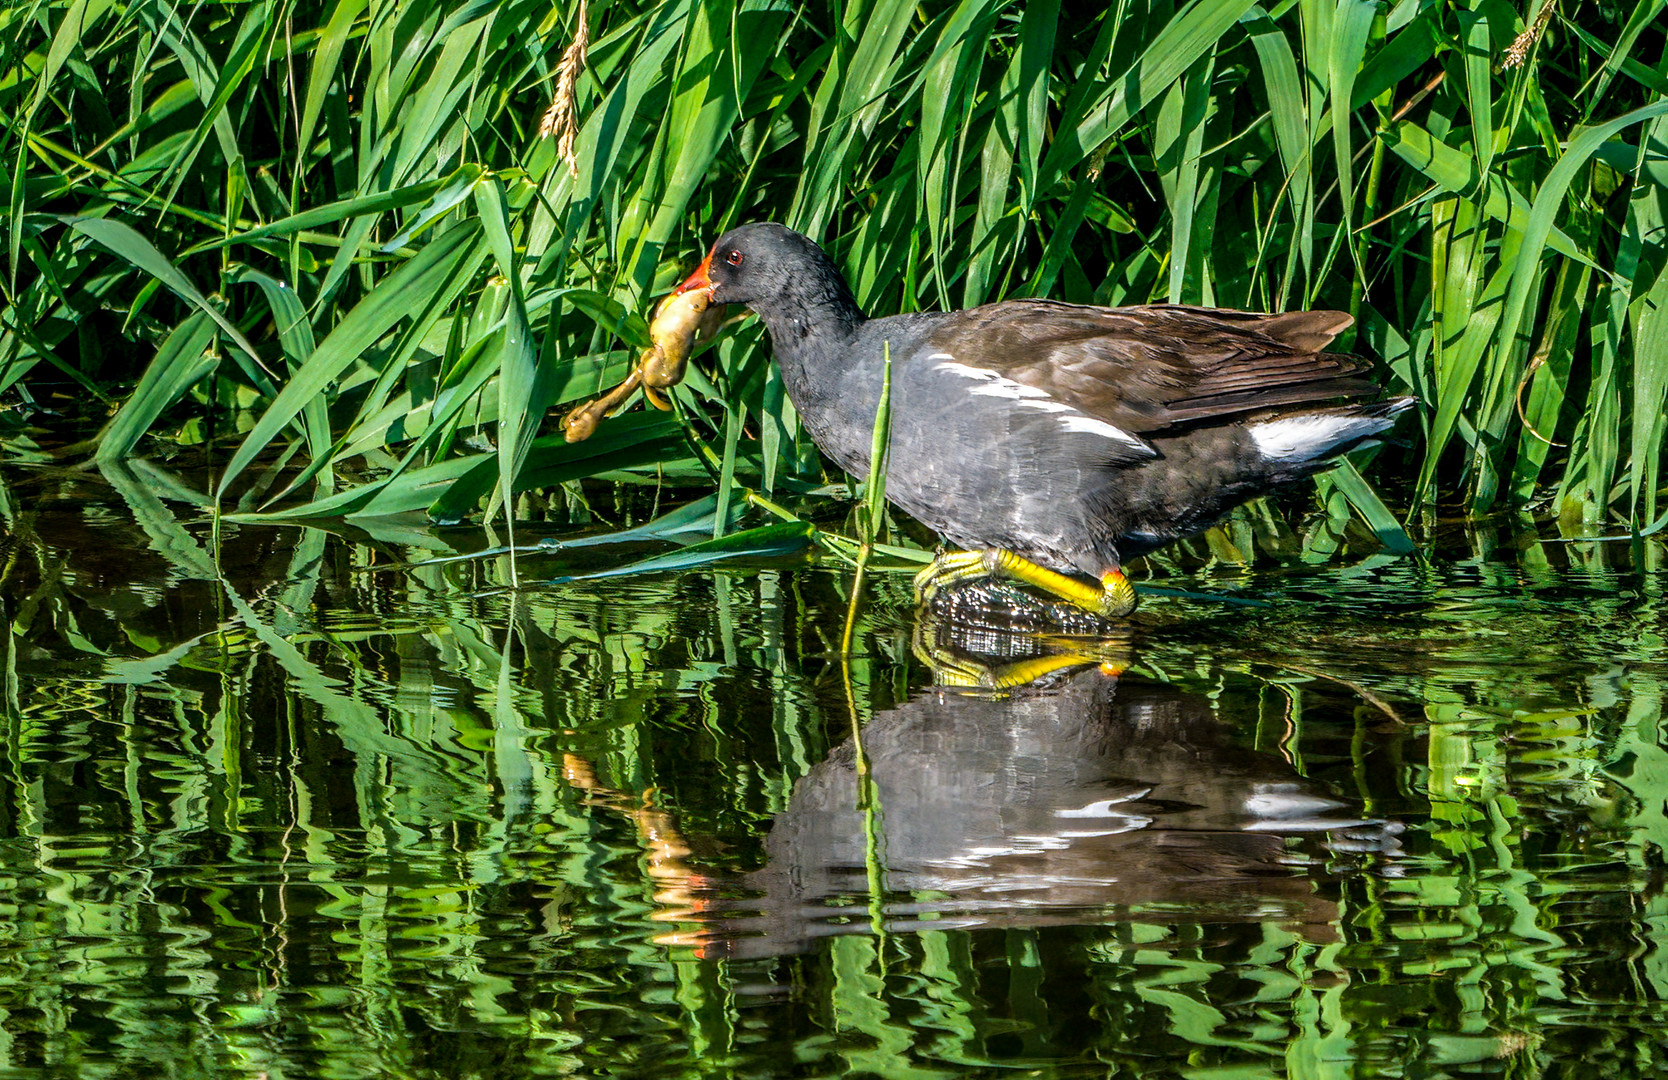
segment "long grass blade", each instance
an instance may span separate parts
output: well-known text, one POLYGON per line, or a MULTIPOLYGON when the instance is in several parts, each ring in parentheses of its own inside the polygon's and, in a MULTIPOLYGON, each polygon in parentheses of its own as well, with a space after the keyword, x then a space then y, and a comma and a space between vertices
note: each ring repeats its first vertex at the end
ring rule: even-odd
POLYGON ((479 230, 462 227, 448 230, 425 247, 421 253, 388 276, 336 326, 278 394, 233 455, 222 474, 216 493, 223 495, 238 475, 315 397, 325 392, 341 373, 398 322, 411 314, 414 297, 444 296, 462 291, 482 253, 479 230))
POLYGON ((184 320, 169 336, 131 394, 100 436, 95 461, 101 465, 125 458, 164 411, 217 366, 218 358, 207 352, 216 332, 215 323, 204 313, 200 312, 184 320))

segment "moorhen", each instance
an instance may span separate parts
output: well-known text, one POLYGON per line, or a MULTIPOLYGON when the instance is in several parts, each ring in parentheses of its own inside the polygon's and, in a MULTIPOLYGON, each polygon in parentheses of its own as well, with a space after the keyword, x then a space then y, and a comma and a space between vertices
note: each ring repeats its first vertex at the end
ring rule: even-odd
POLYGON ((1336 400, 1380 395, 1361 358, 1323 351, 1351 317, 1324 311, 1266 314, 1175 305, 1105 308, 1034 299, 1010 300, 961 311, 865 318, 838 268, 812 240, 776 223, 743 224, 722 236, 678 292, 705 289, 713 303, 741 303, 759 314, 769 332, 787 392, 813 441, 851 475, 866 476, 886 354, 892 358, 892 423, 886 493, 891 502, 966 551, 940 554, 915 580, 923 603, 952 583, 998 576, 1037 586, 1095 615, 1120 618, 1135 609, 1135 591, 1121 569, 1122 561, 1206 528, 1236 505, 1273 487, 1317 473, 1338 456, 1384 433, 1415 400, 1407 397, 1339 404, 1336 400))

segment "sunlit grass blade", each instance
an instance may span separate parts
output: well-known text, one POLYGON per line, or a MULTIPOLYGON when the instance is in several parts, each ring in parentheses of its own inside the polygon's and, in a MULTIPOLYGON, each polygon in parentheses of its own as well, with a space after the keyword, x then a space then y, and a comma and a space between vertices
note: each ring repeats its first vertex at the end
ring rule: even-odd
POLYGON ((1661 458, 1668 401, 1668 272, 1659 273, 1654 284, 1637 305, 1632 324, 1634 343, 1632 395, 1633 412, 1630 426, 1628 511, 1634 521, 1650 521, 1656 517, 1661 458))
POLYGON ((1612 120, 1581 130, 1570 142, 1541 185, 1525 225, 1521 251, 1516 260, 1500 325, 1499 340, 1503 346, 1513 342, 1518 334, 1531 287, 1537 281, 1541 254, 1554 225, 1554 217, 1562 206, 1570 183, 1605 141, 1628 127, 1668 114, 1668 100, 1663 100, 1631 111, 1612 120))
POLYGON ((1416 548, 1395 514, 1390 510, 1352 462, 1343 459, 1327 476, 1371 529, 1387 553, 1399 555, 1411 554, 1416 548))
POLYGON ((621 566, 589 573, 554 578, 545 584, 557 585, 578 581, 683 570, 746 559, 783 557, 811 548, 815 530, 810 524, 802 522, 782 522, 765 525, 694 544, 675 552, 650 557, 621 566))
POLYGON ((337 325, 284 387, 246 437, 224 470, 217 491, 224 495, 233 480, 312 399, 323 392, 378 339, 421 304, 431 304, 462 291, 483 251, 478 229, 461 227, 449 230, 426 245, 421 253, 388 276, 337 325))
MULTIPOLYGON (((512 547, 514 543, 514 511, 513 484, 550 398, 550 379, 541 377, 523 290, 521 268, 509 233, 510 225, 503 188, 495 177, 475 187, 476 202, 489 247, 509 288, 508 307, 499 340, 498 361, 498 441, 500 480, 498 499, 504 507, 512 547)), ((513 581, 516 565, 512 556, 510 565, 513 581)))
MULTIPOLYGON (((1268 116, 1281 169, 1281 182, 1275 187, 1273 202, 1288 201, 1294 236, 1288 247, 1286 282, 1302 252, 1312 249, 1313 195, 1313 168, 1309 134, 1309 104, 1303 92, 1296 60, 1286 35, 1260 8, 1253 8, 1245 18, 1245 26, 1256 51, 1269 106, 1268 116)), ((1272 242, 1273 214, 1265 210, 1268 226, 1258 221, 1256 265, 1259 269, 1272 242)), ((1247 285, 1254 291, 1261 284, 1255 277, 1247 285)), ((1263 300, 1263 306, 1279 307, 1278 301, 1263 300)), ((1246 304, 1256 305, 1248 291, 1246 304)), ((1283 296, 1287 288, 1284 283, 1277 294, 1283 296)))
POLYGON ((193 385, 216 368, 219 358, 207 354, 206 350, 216 331, 215 323, 204 313, 199 312, 182 322, 170 335, 132 393, 100 436, 95 459, 100 465, 121 459, 131 451, 160 415, 193 385))
MULTIPOLYGON (((316 344, 313 330, 299 297, 291 287, 249 267, 238 267, 228 276, 228 280, 253 283, 260 289, 272 315, 275 329, 291 373, 298 371, 315 352, 316 344)), ((309 470, 310 475, 318 475, 327 491, 334 481, 330 468, 331 435, 327 401, 321 394, 306 403, 300 416, 313 462, 318 464, 318 470, 309 470)))
POLYGON ((268 375, 253 346, 230 320, 198 290, 191 280, 137 231, 121 222, 95 218, 75 218, 64 221, 69 227, 95 241, 161 282, 181 298, 209 317, 237 348, 246 373, 258 385, 269 387, 268 375))
POLYGON ((886 504, 886 484, 892 427, 892 362, 889 342, 884 351, 884 369, 880 396, 877 404, 871 439, 868 476, 864 485, 861 510, 858 516, 859 541, 866 546, 880 539, 886 504))
POLYGON ((786 220, 799 228, 818 234, 829 219, 833 200, 854 143, 871 131, 884 105, 883 88, 892 80, 899 49, 910 26, 913 5, 904 0, 878 0, 871 9, 853 3, 846 9, 844 29, 851 43, 839 42, 830 73, 814 93, 810 114, 810 147, 800 182, 786 220))
POLYGON ((1102 93, 1088 96, 1077 110, 1062 118, 1059 132, 1043 162, 1036 182, 1038 195, 1049 194, 1068 171, 1109 138, 1204 55, 1253 5, 1247 0, 1196 0, 1178 12, 1145 46, 1136 62, 1121 76, 1109 81, 1102 93))
MULTIPOLYGON (((1588 104, 1587 118, 1602 102, 1614 76, 1629 65, 1633 48, 1641 35, 1657 20, 1668 5, 1668 0, 1637 0, 1626 23, 1609 51, 1600 74, 1586 99, 1588 104)), ((1656 74, 1644 68, 1644 73, 1656 74)))
MULTIPOLYGON (((533 442, 513 490, 518 491, 555 484, 616 469, 638 468, 673 459, 683 447, 683 433, 674 417, 639 413, 612 419, 587 441, 570 445, 560 436, 543 436, 533 442)), ((430 503, 426 503, 428 515, 441 522, 463 520, 475 511, 481 499, 499 485, 498 459, 496 454, 449 460, 422 470, 423 477, 400 476, 399 499, 393 484, 365 506, 365 513, 397 513, 426 504, 410 502, 413 492, 422 492, 426 480, 430 503)))
MULTIPOLYGON (((1356 218, 1354 193, 1358 178, 1353 162, 1353 95, 1355 79, 1364 62, 1375 21, 1379 15, 1379 5, 1369 0, 1340 0, 1333 16, 1327 64, 1332 116, 1332 132, 1341 208, 1339 227, 1346 237, 1354 228, 1356 218)), ((1355 243, 1346 241, 1357 274, 1365 273, 1361 263, 1361 252, 1355 243)))
POLYGON ((1199 185, 1204 136, 1215 57, 1211 52, 1164 94, 1155 127, 1155 148, 1160 181, 1170 208, 1170 263, 1166 296, 1170 303, 1201 302, 1202 296, 1185 294, 1189 272, 1193 271, 1195 293, 1199 293, 1199 266, 1195 265, 1194 218, 1201 196, 1199 185))
MULTIPOLYGON (((1404 120, 1386 129, 1385 138, 1390 149, 1425 177, 1445 191, 1475 198, 1480 184, 1487 189, 1482 206, 1489 216, 1521 232, 1528 219, 1529 201, 1510 183, 1510 179, 1495 173, 1480 182, 1475 164, 1462 153, 1433 138, 1429 132, 1413 122, 1404 120)), ((1547 245, 1564 255, 1584 261, 1592 257, 1554 225, 1548 233, 1547 245)))
MULTIPOLYGON (((300 504, 262 512, 227 514, 227 520, 276 521, 336 516, 401 514, 425 510, 435 521, 454 524, 479 511, 481 500, 499 486, 497 452, 482 452, 453 457, 427 465, 414 465, 384 481, 375 481, 300 504)), ((539 438, 530 448, 516 491, 559 483, 617 469, 632 468, 672 460, 684 444, 675 420, 660 414, 649 416, 640 413, 611 420, 588 441, 569 445, 560 436, 539 438)))
MULTIPOLYGON (((718 517, 718 495, 714 493, 636 527, 580 536, 546 539, 514 549, 525 554, 559 552, 593 547, 652 542, 665 542, 688 545, 712 539, 716 522, 721 522, 718 528, 720 536, 727 534, 740 515, 732 511, 724 521, 718 517)), ((500 545, 479 551, 422 560, 410 566, 440 565, 497 556, 511 551, 511 545, 500 545)))
MULTIPOLYGON (((1334 307, 1360 316, 1361 337, 1339 347, 1381 355, 1391 389, 1406 384, 1426 402, 1430 445, 1378 455, 1369 476, 1418 475, 1420 508, 1537 507, 1549 491, 1574 518, 1647 514, 1664 439, 1646 299, 1656 280, 1667 80, 1646 65, 1663 0, 1582 9, 1310 0, 1261 7, 1243 0, 1123 0, 1094 11, 980 0, 843 2, 825 11, 757 0, 587 5, 585 58, 566 103, 579 127, 572 169, 538 128, 580 13, 457 0, 392 6, 342 0, 309 10, 246 0, 205 8, 55 0, 11 6, 0 71, 10 259, 0 311, 0 396, 30 410, 63 394, 128 404, 103 441, 103 459, 144 446, 138 427, 232 460, 221 493, 253 464, 262 477, 236 490, 241 504, 303 498, 315 509, 418 504, 467 518, 536 482, 546 405, 605 391, 644 340, 642 313, 725 227, 770 218, 806 229, 834 255, 873 315, 1029 295, 1117 305, 1165 299, 1263 308, 1334 307), (208 317, 229 359, 191 381, 164 347, 208 317), (332 476, 361 486, 335 495, 309 486, 332 476)), ((633 445, 571 459, 609 482, 657 476, 743 489, 814 486, 826 471, 769 365, 767 336, 748 327, 708 352, 675 394, 690 425, 657 462, 633 445)), ((1369 520, 1379 510, 1339 494, 1331 505, 1369 520)))

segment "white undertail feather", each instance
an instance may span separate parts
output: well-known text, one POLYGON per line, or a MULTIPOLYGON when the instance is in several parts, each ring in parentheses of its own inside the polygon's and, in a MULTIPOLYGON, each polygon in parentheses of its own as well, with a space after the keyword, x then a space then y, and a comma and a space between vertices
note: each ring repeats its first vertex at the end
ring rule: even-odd
POLYGON ((1285 416, 1251 425, 1248 430, 1259 451, 1271 460, 1289 463, 1300 463, 1323 459, 1340 448, 1384 432, 1392 426, 1393 421, 1386 417, 1330 411, 1285 416))

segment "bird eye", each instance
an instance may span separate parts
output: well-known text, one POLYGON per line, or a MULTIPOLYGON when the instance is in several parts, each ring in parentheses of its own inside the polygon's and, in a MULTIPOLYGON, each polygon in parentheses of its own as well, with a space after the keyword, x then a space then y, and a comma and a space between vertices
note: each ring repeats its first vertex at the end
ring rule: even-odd
POLYGON ((725 257, 725 261, 732 266, 738 266, 742 264, 743 260, 743 253, 738 250, 731 249, 725 257))

